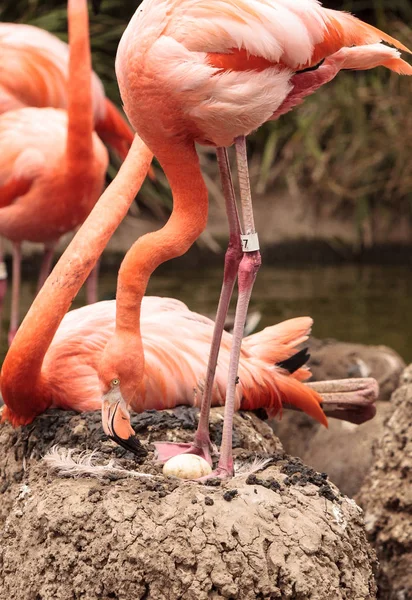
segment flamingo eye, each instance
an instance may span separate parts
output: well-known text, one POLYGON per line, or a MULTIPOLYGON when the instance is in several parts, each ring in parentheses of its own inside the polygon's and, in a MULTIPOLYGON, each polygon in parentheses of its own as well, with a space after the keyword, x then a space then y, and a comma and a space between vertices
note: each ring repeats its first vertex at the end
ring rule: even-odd
POLYGON ((112 387, 117 386, 119 385, 120 381, 118 378, 114 378, 111 382, 111 385, 112 387))

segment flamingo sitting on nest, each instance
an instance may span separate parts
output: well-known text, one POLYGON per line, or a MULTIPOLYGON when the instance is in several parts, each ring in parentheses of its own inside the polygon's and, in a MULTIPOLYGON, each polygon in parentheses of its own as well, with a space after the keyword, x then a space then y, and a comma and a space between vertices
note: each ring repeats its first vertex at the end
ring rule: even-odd
MULTIPOLYGON (((130 204, 145 177, 153 155, 137 137, 118 175, 105 192, 64 253, 35 299, 16 335, 3 364, 0 381, 4 407, 2 417, 16 426, 27 424, 51 406, 82 411, 102 408, 103 428, 115 441, 139 454, 143 450, 129 424, 130 416, 123 399, 119 380, 113 376, 109 393, 103 395, 99 371, 103 364, 106 347, 115 334, 125 350, 124 361, 139 365, 127 350, 142 342, 147 352, 143 375, 145 391, 131 407, 135 410, 170 408, 179 404, 198 405, 207 370, 206 351, 212 337, 213 321, 192 312, 180 301, 160 298, 143 299, 142 322, 121 330, 117 321, 118 316, 134 321, 134 277, 128 277, 134 271, 131 254, 126 255, 119 276, 119 287, 116 301, 102 302, 66 313, 71 303, 105 247, 112 234, 127 212, 130 204)), ((244 339, 237 399, 238 408, 253 409, 263 406, 273 414, 287 404, 302 409, 325 424, 321 402, 327 414, 355 422, 362 422, 373 416, 378 384, 372 379, 348 380, 318 384, 304 384, 300 381, 310 374, 304 366, 307 357, 305 353, 296 351, 295 346, 305 340, 312 320, 304 317, 285 322, 244 339)), ((226 386, 225 372, 229 358, 230 334, 224 333, 221 361, 212 401, 218 405, 224 402, 226 386)), ((129 383, 134 386, 134 376, 129 383)))
MULTIPOLYGON (((325 414, 360 424, 374 415, 377 386, 373 379, 335 381, 306 385, 301 382, 310 377, 310 371, 305 365, 308 358, 306 350, 298 351, 297 346, 306 341, 313 321, 307 317, 299 317, 264 329, 243 339, 239 369, 239 380, 236 390, 236 409, 249 410, 265 409, 270 418, 282 412, 283 407, 304 411, 322 424, 327 425, 325 414), (317 389, 323 392, 320 399, 317 389)), ((102 399, 98 370, 105 346, 114 333, 116 318, 116 302, 112 300, 86 306, 68 313, 63 319, 44 358, 37 386, 31 392, 40 395, 52 407, 82 412, 102 409, 104 431, 119 444, 138 453, 142 451, 129 424, 130 418, 121 403, 115 405, 108 399, 102 399)), ((137 412, 152 409, 169 409, 179 405, 199 406, 207 368, 207 355, 213 333, 214 323, 211 319, 190 311, 184 303, 171 298, 145 297, 142 302, 141 321, 141 333, 145 356, 144 386, 146 394, 130 407, 137 412)), ((230 356, 231 334, 223 332, 218 366, 212 394, 212 406, 222 406, 225 400, 227 382, 226 375, 230 356)))

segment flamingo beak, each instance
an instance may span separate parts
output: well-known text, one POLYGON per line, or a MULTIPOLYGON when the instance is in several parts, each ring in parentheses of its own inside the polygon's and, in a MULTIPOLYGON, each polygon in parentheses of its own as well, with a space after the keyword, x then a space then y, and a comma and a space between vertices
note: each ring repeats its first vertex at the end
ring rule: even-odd
POLYGON ((105 434, 119 445, 125 449, 130 451, 137 456, 142 457, 146 456, 147 452, 136 436, 134 431, 131 426, 130 421, 130 417, 127 410, 122 407, 122 400, 111 401, 104 398, 102 405, 102 423, 105 434))

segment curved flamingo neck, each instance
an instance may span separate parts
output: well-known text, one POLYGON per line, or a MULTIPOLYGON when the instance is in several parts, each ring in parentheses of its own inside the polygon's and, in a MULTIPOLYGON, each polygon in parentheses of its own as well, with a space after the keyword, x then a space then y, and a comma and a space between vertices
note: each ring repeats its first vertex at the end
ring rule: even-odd
POLYGON ((201 174, 198 157, 193 143, 155 150, 155 154, 164 170, 173 193, 173 212, 165 226, 159 230, 145 235, 138 239, 125 256, 119 271, 116 300, 116 335, 133 332, 134 339, 140 344, 140 316, 141 304, 150 276, 160 264, 185 253, 206 227, 208 210, 208 193, 201 174))
POLYGON ((103 194, 59 261, 37 296, 18 331, 3 363, 0 380, 2 396, 9 409, 8 415, 15 424, 29 422, 49 406, 52 399, 45 396, 47 383, 42 380, 41 370, 44 358, 61 321, 69 308, 73 300, 102 253, 113 233, 125 216, 145 177, 153 156, 149 149, 136 137, 125 161, 121 167, 117 176, 103 194))
POLYGON ((68 85, 68 124, 67 151, 68 167, 70 172, 83 168, 89 169, 89 163, 93 154, 93 142, 92 135, 94 129, 92 95, 92 72, 89 33, 89 24, 87 0, 68 0, 68 13, 69 47, 70 51, 68 85))

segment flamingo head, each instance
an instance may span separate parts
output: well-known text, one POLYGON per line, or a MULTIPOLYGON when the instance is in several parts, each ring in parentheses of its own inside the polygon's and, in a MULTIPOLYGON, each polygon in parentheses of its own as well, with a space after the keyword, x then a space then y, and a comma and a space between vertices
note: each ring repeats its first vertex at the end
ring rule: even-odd
POLYGON ((139 405, 139 398, 144 397, 144 386, 143 382, 144 366, 144 359, 141 344, 136 344, 134 339, 115 335, 105 348, 98 371, 102 389, 102 423, 105 433, 119 445, 139 456, 148 454, 135 435, 130 423, 129 407, 139 405))

